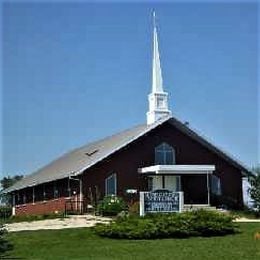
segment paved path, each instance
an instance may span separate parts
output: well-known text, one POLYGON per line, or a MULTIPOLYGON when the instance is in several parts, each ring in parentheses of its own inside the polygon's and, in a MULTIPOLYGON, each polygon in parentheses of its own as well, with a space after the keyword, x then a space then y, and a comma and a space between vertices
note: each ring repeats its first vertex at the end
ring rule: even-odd
POLYGON ((259 223, 260 225, 260 219, 250 219, 242 217, 240 218, 235 219, 235 222, 248 222, 246 223, 253 222, 251 223, 255 222, 253 223, 259 223))
POLYGON ((10 232, 25 231, 33 230, 54 229, 76 228, 85 227, 91 227, 98 223, 108 223, 112 220, 109 218, 107 218, 90 215, 84 215, 80 216, 71 216, 67 218, 61 219, 55 219, 43 220, 28 222, 24 222, 8 224, 5 225, 6 229, 10 232))

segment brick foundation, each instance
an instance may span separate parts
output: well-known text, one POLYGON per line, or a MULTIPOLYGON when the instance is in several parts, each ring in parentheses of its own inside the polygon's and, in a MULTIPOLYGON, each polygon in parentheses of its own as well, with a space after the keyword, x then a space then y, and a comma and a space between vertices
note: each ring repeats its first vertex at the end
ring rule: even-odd
POLYGON ((32 203, 28 203, 23 205, 19 205, 15 206, 15 215, 21 216, 22 215, 38 215, 52 213, 60 213, 65 211, 65 204, 66 198, 64 197, 60 198, 46 201, 32 203))

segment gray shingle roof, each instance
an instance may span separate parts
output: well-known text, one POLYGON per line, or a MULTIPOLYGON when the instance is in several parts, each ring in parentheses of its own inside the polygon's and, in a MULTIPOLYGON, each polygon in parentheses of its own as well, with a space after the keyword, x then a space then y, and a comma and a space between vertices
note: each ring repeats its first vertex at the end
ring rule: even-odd
POLYGON ((86 169, 90 167, 126 145, 130 143, 147 132, 161 124, 170 118, 165 118, 151 125, 142 124, 114 135, 105 138, 88 144, 77 149, 71 151, 65 154, 44 167, 31 174, 27 176, 10 187, 3 191, 6 193, 47 182, 79 174, 83 172, 86 169))
POLYGON ((88 168, 92 166, 128 144, 142 136, 163 123, 168 121, 180 130, 199 142, 241 170, 247 173, 251 172, 249 169, 236 159, 219 148, 214 145, 204 137, 192 129, 175 118, 166 117, 151 125, 143 124, 97 141, 93 142, 74 150, 70 151, 51 163, 19 181, 9 188, 3 191, 5 194, 13 191, 59 179, 61 179, 69 176, 78 175, 88 168))

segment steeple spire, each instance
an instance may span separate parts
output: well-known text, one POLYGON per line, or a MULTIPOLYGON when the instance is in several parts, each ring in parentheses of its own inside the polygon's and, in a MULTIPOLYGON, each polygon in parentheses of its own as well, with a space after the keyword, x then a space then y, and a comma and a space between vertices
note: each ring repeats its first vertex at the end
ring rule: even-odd
POLYGON ((157 29, 156 26, 156 18, 155 11, 153 11, 153 66, 152 77, 153 75, 152 82, 152 91, 155 92, 163 92, 162 74, 161 71, 160 59, 158 43, 157 29))
POLYGON ((147 113, 147 124, 151 124, 155 122, 159 119, 166 116, 170 116, 172 112, 168 110, 168 93, 164 92, 163 89, 162 71, 161 70, 158 40, 155 11, 153 11, 153 47, 152 80, 152 91, 149 95, 148 97, 149 103, 149 110, 147 113))

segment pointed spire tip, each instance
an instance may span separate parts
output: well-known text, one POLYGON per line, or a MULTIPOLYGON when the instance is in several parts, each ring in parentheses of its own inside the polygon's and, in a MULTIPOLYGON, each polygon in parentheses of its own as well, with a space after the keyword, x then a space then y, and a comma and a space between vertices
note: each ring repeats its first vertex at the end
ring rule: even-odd
POLYGON ((153 26, 156 27, 156 16, 154 8, 152 14, 153 12, 153 26))

